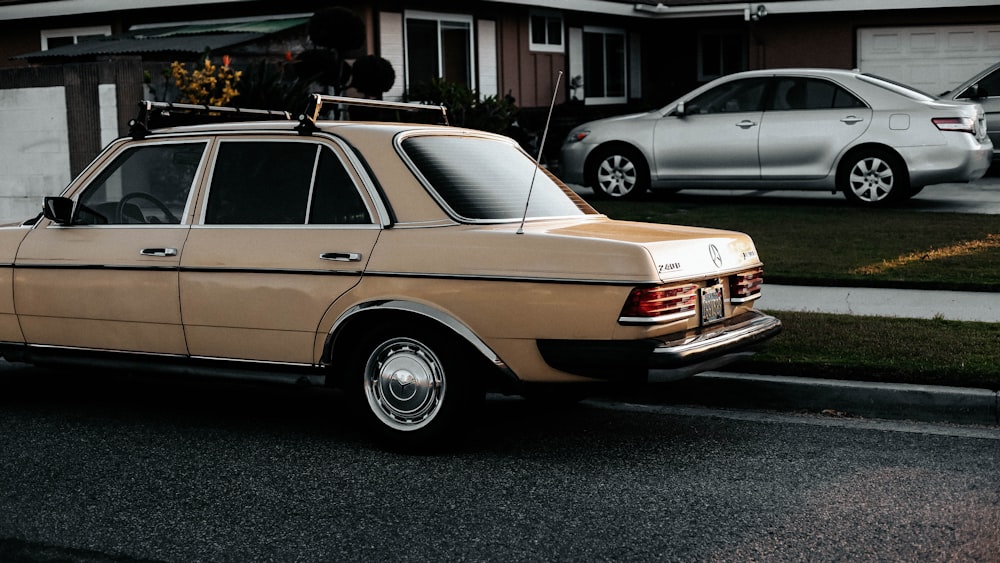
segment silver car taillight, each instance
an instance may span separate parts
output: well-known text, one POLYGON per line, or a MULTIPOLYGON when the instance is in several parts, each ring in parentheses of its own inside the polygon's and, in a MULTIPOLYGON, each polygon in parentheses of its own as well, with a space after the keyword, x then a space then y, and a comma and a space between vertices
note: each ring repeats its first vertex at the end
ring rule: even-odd
POLYGON ((932 118, 932 121, 937 128, 942 131, 952 131, 969 133, 975 135, 975 119, 967 117, 943 117, 939 118, 932 118))

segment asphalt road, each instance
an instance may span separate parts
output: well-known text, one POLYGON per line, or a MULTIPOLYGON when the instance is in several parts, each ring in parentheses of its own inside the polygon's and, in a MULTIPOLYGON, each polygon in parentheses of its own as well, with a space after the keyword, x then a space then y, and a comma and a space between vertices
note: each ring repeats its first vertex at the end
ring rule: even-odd
POLYGON ((848 561, 997 561, 1000 539, 1000 429, 732 411, 670 405, 637 405, 603 399, 556 411, 515 399, 491 398, 475 428, 478 439, 451 453, 432 457, 404 456, 375 449, 342 412, 344 396, 321 389, 218 381, 167 380, 46 372, 29 368, 4 372, 0 378, 0 560, 47 561, 749 561, 843 560, 848 561))

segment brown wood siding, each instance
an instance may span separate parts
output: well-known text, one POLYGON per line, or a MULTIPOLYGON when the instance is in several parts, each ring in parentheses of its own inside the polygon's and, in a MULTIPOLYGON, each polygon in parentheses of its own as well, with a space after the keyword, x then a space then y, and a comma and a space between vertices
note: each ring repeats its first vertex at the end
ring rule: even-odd
MULTIPOLYGON (((498 90, 501 95, 509 93, 514 97, 518 106, 523 108, 546 107, 550 103, 558 72, 566 69, 566 55, 561 53, 532 52, 529 47, 529 23, 526 11, 512 15, 505 15, 498 19, 497 31, 499 44, 498 58, 500 81, 498 90)), ((567 101, 568 96, 564 78, 556 103, 567 101)))

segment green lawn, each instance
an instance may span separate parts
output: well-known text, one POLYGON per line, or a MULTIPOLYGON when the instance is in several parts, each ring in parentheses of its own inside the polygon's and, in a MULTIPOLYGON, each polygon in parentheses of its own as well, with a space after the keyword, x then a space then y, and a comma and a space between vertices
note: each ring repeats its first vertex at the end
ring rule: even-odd
MULTIPOLYGON (((867 210, 852 207, 835 200, 795 205, 742 199, 733 203, 720 196, 710 202, 660 199, 637 202, 591 201, 598 210, 617 219, 724 228, 750 233, 765 264, 765 282, 772 283, 983 291, 983 299, 998 300, 1000 288, 1000 216, 920 212, 902 209, 867 210)), ((751 359, 731 367, 736 370, 783 375, 1000 389, 1000 324, 837 315, 773 311, 783 322, 785 331, 751 359)))
POLYGON ((765 266, 765 281, 773 283, 792 284, 1000 291, 1000 216, 920 212, 901 209, 868 210, 855 208, 837 201, 798 205, 769 203, 728 202, 720 196, 710 204, 656 200, 637 202, 591 201, 592 205, 612 218, 638 221, 724 228, 746 232, 752 236, 765 266))

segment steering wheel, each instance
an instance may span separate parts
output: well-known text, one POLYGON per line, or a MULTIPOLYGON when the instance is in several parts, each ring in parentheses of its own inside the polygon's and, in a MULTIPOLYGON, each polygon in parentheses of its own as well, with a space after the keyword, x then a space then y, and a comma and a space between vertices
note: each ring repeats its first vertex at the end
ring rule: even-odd
MULTIPOLYGON (((133 199, 143 199, 154 205, 163 212, 168 223, 179 224, 180 220, 173 214, 165 204, 149 194, 144 192, 132 192, 122 197, 118 204, 116 214, 117 224, 126 224, 124 211, 127 202, 133 199)), ((142 223, 145 223, 145 219, 143 219, 142 223)))

